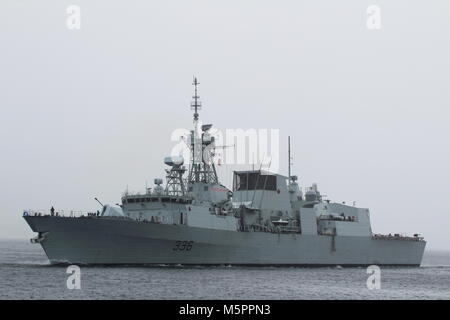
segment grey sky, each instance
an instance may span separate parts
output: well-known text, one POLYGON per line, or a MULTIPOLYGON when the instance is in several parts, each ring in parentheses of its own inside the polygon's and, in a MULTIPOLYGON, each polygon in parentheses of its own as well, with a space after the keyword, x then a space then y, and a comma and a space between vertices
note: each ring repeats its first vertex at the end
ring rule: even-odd
POLYGON ((118 203, 124 188, 141 189, 155 177, 163 177, 163 158, 171 151, 170 133, 177 128, 190 128, 191 118, 192 74, 198 75, 201 83, 200 93, 204 106, 199 117, 219 128, 280 128, 282 172, 286 172, 286 136, 291 135, 295 172, 304 187, 316 181, 321 191, 334 201, 356 201, 356 205, 370 208, 373 231, 378 232, 422 233, 428 241, 428 249, 450 249, 450 211, 447 201, 450 189, 450 61, 450 2, 446 0, 420 1, 248 1, 97 1, 3 0, 0 4, 0 102, 1 114, 0 137, 0 211, 2 216, 0 238, 25 238, 33 235, 21 217, 22 209, 37 208, 96 209, 94 195, 108 203, 118 203), (66 26, 66 7, 72 4, 81 6, 81 30, 69 31, 66 26), (368 30, 366 8, 374 3, 381 8, 381 30, 368 30))

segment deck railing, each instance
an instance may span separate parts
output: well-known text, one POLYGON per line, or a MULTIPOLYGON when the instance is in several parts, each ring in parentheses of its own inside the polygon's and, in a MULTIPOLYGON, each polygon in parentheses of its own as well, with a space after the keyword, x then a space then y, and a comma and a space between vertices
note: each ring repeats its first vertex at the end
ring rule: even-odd
POLYGON ((69 217, 93 217, 99 215, 99 211, 90 211, 68 210, 59 210, 55 209, 52 213, 50 209, 45 210, 25 209, 27 210, 23 210, 23 216, 48 216, 69 217))
POLYGON ((395 240, 399 240, 418 241, 422 241, 425 239, 417 234, 416 233, 413 237, 400 234, 387 234, 389 235, 381 234, 373 234, 372 238, 377 239, 395 240))

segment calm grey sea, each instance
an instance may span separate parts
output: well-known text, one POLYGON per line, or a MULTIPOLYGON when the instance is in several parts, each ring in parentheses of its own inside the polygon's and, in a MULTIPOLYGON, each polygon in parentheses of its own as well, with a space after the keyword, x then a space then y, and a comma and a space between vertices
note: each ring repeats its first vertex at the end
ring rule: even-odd
POLYGON ((422 267, 418 268, 406 267, 381 267, 381 290, 369 290, 366 285, 368 275, 365 268, 351 268, 329 267, 318 268, 230 267, 81 267, 81 290, 68 290, 66 284, 67 278, 66 267, 50 266, 41 246, 30 244, 27 240, 19 241, 1 240, 0 245, 0 299, 7 299, 450 299, 450 252, 438 251, 426 251, 422 267))

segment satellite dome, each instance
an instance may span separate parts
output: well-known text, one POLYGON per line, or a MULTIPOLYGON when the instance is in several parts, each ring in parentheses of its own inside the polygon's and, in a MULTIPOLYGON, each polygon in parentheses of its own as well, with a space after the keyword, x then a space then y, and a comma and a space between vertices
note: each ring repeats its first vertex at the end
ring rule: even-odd
POLYGON ((183 165, 184 161, 184 158, 181 156, 169 156, 164 159, 164 163, 169 166, 179 166, 183 165))

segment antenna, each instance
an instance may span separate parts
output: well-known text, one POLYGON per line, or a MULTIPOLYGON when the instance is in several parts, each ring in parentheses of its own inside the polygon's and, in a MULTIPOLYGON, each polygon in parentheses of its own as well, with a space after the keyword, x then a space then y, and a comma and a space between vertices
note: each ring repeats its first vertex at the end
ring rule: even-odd
POLYGON ((194 77, 193 84, 195 88, 195 92, 193 98, 194 99, 191 103, 191 109, 194 110, 194 120, 197 121, 199 117, 198 110, 202 109, 201 108, 201 102, 199 101, 198 90, 198 85, 200 84, 195 76, 194 77))
MULTIPOLYGON (((265 154, 264 153, 263 158, 260 164, 259 173, 256 180, 255 185, 255 187, 253 191, 253 195, 251 203, 252 206, 255 198, 256 191, 256 188, 258 184, 259 177, 260 177, 263 164, 265 158, 265 154)), ((248 172, 247 174, 247 181, 248 181, 248 172)), ((248 186, 248 182, 247 182, 247 186, 248 186)), ((271 160, 270 161, 271 163, 271 160)), ((248 193, 248 190, 247 191, 248 193)))
POLYGON ((191 150, 191 159, 189 169, 188 182, 218 183, 217 173, 213 162, 215 146, 215 138, 209 132, 212 126, 211 124, 202 125, 200 129, 198 125, 199 119, 198 109, 201 109, 201 102, 199 101, 198 88, 199 83, 196 77, 193 78, 194 92, 193 100, 191 103, 191 109, 194 110, 193 130, 191 130, 190 141, 189 145, 191 150))
MULTIPOLYGON (((268 175, 265 176, 263 191, 262 189, 262 191, 259 205, 259 209, 261 209, 263 198, 265 192, 267 180, 268 175)), ((272 158, 270 158, 269 166, 268 167, 268 171, 269 171, 271 166, 272 158)), ((261 220, 261 217, 260 218, 261 220)))
POLYGON ((290 184, 291 180, 291 163, 292 165, 291 161, 292 159, 291 157, 290 140, 290 136, 288 136, 288 181, 290 184))

